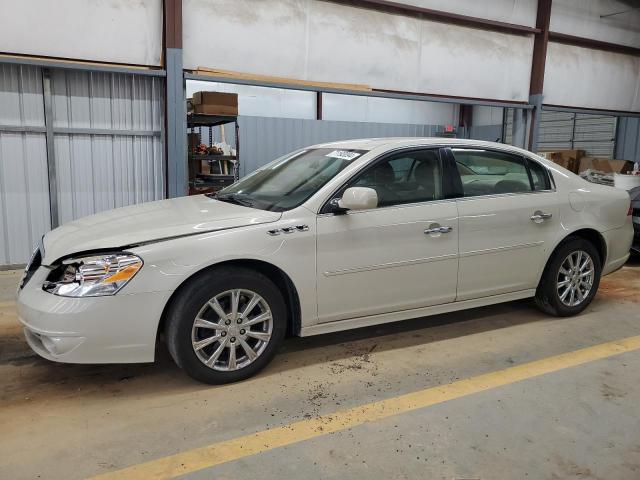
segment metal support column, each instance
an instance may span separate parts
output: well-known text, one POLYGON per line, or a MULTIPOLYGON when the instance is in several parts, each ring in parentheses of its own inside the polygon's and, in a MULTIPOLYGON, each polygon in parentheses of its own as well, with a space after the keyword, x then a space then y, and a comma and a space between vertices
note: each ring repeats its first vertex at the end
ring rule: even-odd
POLYGON ((48 177, 50 216, 51 228, 53 229, 59 226, 60 222, 58 203, 58 194, 54 139, 54 127, 51 80, 49 69, 45 68, 42 71, 43 93, 45 131, 48 177))
POLYGON ((544 79, 549 34, 552 0, 538 0, 537 6, 536 27, 539 31, 534 38, 534 44, 530 82, 529 101, 534 107, 529 117, 528 139, 526 144, 528 149, 536 152, 538 140, 540 121, 542 110, 544 79))
POLYGON ((516 108, 513 112, 513 130, 512 145, 517 146, 515 147, 525 148, 526 142, 526 128, 528 121, 527 117, 529 116, 526 110, 516 108))
POLYGON ((537 94, 533 95, 530 95, 529 100, 530 104, 534 106, 534 109, 530 111, 528 115, 531 123, 530 125, 529 136, 527 144, 527 149, 533 152, 537 152, 539 136, 542 107, 542 94, 537 94))
POLYGON ((186 135, 187 131, 186 120, 186 106, 185 83, 183 71, 182 42, 182 0, 164 0, 164 55, 166 74, 166 93, 165 98, 166 106, 165 111, 166 127, 165 148, 167 171, 167 196, 171 198, 186 195, 188 178, 186 135))
POLYGON ((323 94, 321 91, 317 91, 316 94, 316 119, 318 120, 322 120, 323 118, 323 94))

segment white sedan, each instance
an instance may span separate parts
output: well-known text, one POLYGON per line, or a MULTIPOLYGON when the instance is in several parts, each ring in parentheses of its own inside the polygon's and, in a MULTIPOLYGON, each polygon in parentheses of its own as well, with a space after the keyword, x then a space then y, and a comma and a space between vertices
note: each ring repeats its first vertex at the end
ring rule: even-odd
POLYGON ((41 356, 54 361, 76 363, 153 362, 157 339, 163 337, 175 362, 194 378, 211 384, 245 379, 263 368, 272 358, 286 334, 306 336, 443 313, 531 297, 545 313, 564 316, 580 313, 593 299, 601 277, 621 267, 628 258, 633 235, 629 195, 623 190, 592 184, 530 152, 500 144, 466 140, 405 138, 356 140, 316 145, 281 157, 215 195, 178 198, 122 208, 73 221, 47 234, 29 264, 19 290, 18 309, 29 346, 41 356))

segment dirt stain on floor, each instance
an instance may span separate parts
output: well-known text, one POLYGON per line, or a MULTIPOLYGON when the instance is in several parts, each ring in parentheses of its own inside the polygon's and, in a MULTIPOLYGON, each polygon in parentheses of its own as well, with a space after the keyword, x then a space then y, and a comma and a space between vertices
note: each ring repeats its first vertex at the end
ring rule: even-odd
POLYGON ((599 286, 598 295, 611 300, 619 300, 630 301, 640 303, 640 297, 637 292, 640 291, 640 268, 636 267, 624 267, 614 274, 603 277, 599 286))

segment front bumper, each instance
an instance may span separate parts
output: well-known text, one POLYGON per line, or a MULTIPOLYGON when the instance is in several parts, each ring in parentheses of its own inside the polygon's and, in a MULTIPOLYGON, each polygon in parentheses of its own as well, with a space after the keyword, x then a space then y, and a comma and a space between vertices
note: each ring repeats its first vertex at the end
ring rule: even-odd
POLYGON ((36 353, 49 360, 68 363, 126 363, 149 362, 154 360, 156 336, 159 321, 164 307, 172 292, 157 292, 129 294, 122 292, 113 296, 78 298, 61 297, 42 291, 42 285, 49 271, 41 266, 19 293, 17 305, 19 319, 24 326, 27 342, 36 353))

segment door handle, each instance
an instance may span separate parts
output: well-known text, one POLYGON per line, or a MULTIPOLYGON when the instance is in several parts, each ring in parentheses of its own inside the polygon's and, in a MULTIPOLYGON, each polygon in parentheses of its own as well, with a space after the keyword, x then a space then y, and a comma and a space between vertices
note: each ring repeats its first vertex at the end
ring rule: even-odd
POLYGON ((550 213, 546 213, 539 210, 534 212, 534 214, 529 218, 536 223, 540 223, 544 221, 545 220, 552 218, 552 214, 550 213))
POLYGON ((450 233, 453 229, 453 227, 449 226, 440 226, 436 224, 431 226, 423 232, 428 235, 437 234, 450 233))

